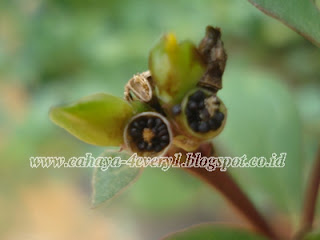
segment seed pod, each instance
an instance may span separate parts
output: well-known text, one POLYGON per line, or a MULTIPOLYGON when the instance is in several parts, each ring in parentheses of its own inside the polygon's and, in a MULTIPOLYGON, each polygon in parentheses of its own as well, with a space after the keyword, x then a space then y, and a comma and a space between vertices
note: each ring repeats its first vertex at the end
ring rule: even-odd
POLYGON ((132 152, 136 152, 140 156, 146 156, 150 157, 161 156, 165 154, 170 146, 172 142, 172 132, 170 126, 170 124, 166 118, 160 114, 155 112, 143 112, 131 118, 124 131, 124 140, 126 145, 132 152))
POLYGON ((175 116, 175 118, 177 125, 180 129, 180 132, 185 132, 185 135, 188 135, 200 140, 207 140, 212 138, 216 136, 221 132, 224 127, 226 120, 227 115, 227 111, 225 106, 221 100, 212 91, 201 88, 196 88, 196 89, 187 94, 181 104, 182 110, 180 114, 175 116))
POLYGON ((209 25, 206 29, 206 34, 200 43, 198 49, 199 52, 205 61, 207 66, 206 72, 201 79, 198 84, 198 86, 209 89, 214 92, 216 92, 222 88, 222 76, 224 72, 226 64, 227 59, 227 55, 224 46, 223 42, 221 39, 221 32, 219 28, 215 28, 209 25))
POLYGON ((150 53, 149 60, 149 67, 155 87, 155 93, 160 101, 161 105, 174 104, 180 103, 187 92, 195 88, 199 80, 203 75, 205 73, 206 67, 204 60, 199 53, 196 47, 192 42, 186 41, 179 43, 173 34, 168 34, 162 38, 160 42, 154 47, 150 53))
POLYGON ((151 81, 152 81, 150 71, 147 71, 140 74, 134 75, 128 82, 125 87, 125 93, 124 91, 125 99, 130 102, 136 99, 137 100, 141 101, 146 103, 151 101, 153 93, 153 91, 151 81))
POLYGON ((145 71, 145 72, 133 76, 128 82, 125 86, 124 96, 127 101, 134 105, 140 105, 136 103, 142 103, 142 105, 151 107, 152 108, 156 111, 162 114, 164 114, 164 112, 159 102, 158 98, 154 92, 154 84, 150 71, 145 71))

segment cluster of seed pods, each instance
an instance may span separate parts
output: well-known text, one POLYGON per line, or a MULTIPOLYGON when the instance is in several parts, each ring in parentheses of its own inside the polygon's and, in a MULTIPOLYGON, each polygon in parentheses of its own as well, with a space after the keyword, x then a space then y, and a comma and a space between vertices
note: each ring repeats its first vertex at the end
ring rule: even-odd
MULTIPOLYGON (((131 151, 143 156, 158 156, 165 153, 173 141, 174 137, 182 135, 188 138, 194 138, 201 141, 205 141, 210 139, 220 133, 224 125, 226 118, 226 109, 222 101, 216 95, 218 91, 222 88, 221 82, 227 58, 221 39, 220 29, 208 26, 206 31, 206 35, 196 50, 206 65, 206 69, 204 73, 192 90, 188 90, 181 102, 177 104, 173 105, 167 102, 162 106, 154 89, 157 87, 152 75, 149 71, 136 75, 130 80, 126 86, 125 91, 126 100, 131 101, 137 100, 149 106, 150 112, 139 113, 130 120, 127 125, 124 134, 125 144, 131 151)), ((169 85, 172 83, 165 82, 169 85)))
POLYGON ((189 41, 178 42, 174 34, 167 34, 161 40, 151 51, 149 55, 148 66, 149 70, 134 75, 126 84, 124 90, 124 99, 104 93, 99 93, 86 97, 75 103, 65 106, 55 107, 50 110, 50 118, 55 123, 80 139, 88 143, 101 146, 121 146, 121 149, 145 157, 156 157, 165 155, 168 151, 173 152, 178 148, 188 151, 194 151, 205 141, 209 141, 221 132, 227 118, 227 111, 222 101, 217 97, 217 93, 222 87, 222 76, 226 65, 227 55, 224 49, 219 28, 208 26, 204 37, 198 46, 189 41))

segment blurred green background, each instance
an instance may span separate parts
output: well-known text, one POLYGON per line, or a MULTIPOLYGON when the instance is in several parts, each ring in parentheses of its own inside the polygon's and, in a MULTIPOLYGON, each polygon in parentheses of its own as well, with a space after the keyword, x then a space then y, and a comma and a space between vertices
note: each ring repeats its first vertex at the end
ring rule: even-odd
POLYGON ((91 169, 30 169, 29 156, 83 156, 87 151, 99 155, 104 148, 91 146, 81 142, 49 121, 48 111, 51 106, 74 101, 84 96, 103 91, 122 96, 124 84, 135 74, 147 70, 149 51, 165 32, 175 32, 179 40, 190 39, 197 44, 204 35, 205 27, 209 25, 221 27, 226 48, 229 58, 224 78, 224 87, 220 95, 228 109, 229 115, 225 131, 213 141, 220 155, 243 156, 241 155, 270 157, 272 152, 287 152, 286 168, 280 169, 230 169, 236 179, 261 210, 277 226, 280 222, 283 229, 291 228, 288 223, 297 224, 302 204, 302 194, 320 136, 320 53, 319 49, 281 23, 263 14, 246 1, 194 0, 161 1, 97 0, 89 2, 81 0, 5 0, 0 3, 0 238, 5 240, 32 239, 140 239, 156 239, 168 233, 198 223, 209 221, 243 222, 219 195, 180 169, 172 169, 165 173, 158 169, 147 169, 136 183, 112 203, 96 209, 90 209, 91 169))

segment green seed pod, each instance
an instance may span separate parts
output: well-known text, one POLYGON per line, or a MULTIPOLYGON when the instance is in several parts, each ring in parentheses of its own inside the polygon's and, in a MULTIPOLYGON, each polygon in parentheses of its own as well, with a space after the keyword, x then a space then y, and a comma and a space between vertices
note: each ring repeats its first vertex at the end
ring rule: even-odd
POLYGON ((165 154, 169 148, 172 142, 172 132, 170 124, 166 118, 160 114, 155 112, 143 112, 131 118, 125 128, 124 133, 124 138, 125 144, 130 151, 136 153, 140 156, 149 157, 161 156, 165 154))
POLYGON ((218 135, 223 129, 226 121, 227 115, 227 111, 225 106, 223 102, 211 91, 201 88, 196 88, 187 94, 183 100, 180 106, 181 106, 180 112, 176 110, 179 109, 177 105, 173 107, 171 112, 176 123, 176 127, 178 128, 178 132, 182 135, 189 136, 194 139, 194 142, 197 143, 196 139, 200 141, 208 140, 218 135))
POLYGON ((179 43, 173 34, 169 34, 164 37, 161 40, 152 50, 149 57, 149 67, 155 87, 155 93, 162 105, 173 104, 180 103, 187 92, 196 87, 199 80, 205 73, 206 65, 203 59, 194 44, 188 41, 186 41, 179 43))

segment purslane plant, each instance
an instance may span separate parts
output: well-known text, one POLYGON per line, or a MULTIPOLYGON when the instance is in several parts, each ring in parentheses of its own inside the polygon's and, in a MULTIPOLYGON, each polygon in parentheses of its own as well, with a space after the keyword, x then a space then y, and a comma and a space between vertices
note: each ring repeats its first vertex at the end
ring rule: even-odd
MULTIPOLYGON (((53 107, 50 111, 50 117, 52 121, 86 143, 102 146, 119 146, 121 151, 106 151, 102 156, 115 156, 128 157, 130 153, 136 153, 140 156, 153 156, 172 155, 177 152, 197 151, 206 156, 214 155, 212 143, 208 142, 223 130, 227 117, 227 111, 224 104, 217 94, 222 87, 222 76, 226 67, 227 56, 222 42, 220 29, 208 26, 204 37, 198 47, 188 41, 178 43, 175 36, 171 34, 164 36, 161 40, 151 51, 149 57, 149 71, 134 75, 125 86, 124 99, 103 93, 99 93, 81 99, 77 102, 66 106, 53 107)), ((262 234, 274 238, 275 234, 242 191, 227 173, 218 171, 211 176, 199 169, 188 169, 192 173, 200 176, 205 181, 220 191, 256 228, 262 234)), ((96 205, 111 198, 125 187, 138 176, 139 171, 121 166, 119 171, 115 175, 110 168, 106 172, 96 169, 93 179, 94 187, 93 203, 96 205), (118 186, 109 188, 104 185, 107 180, 109 184, 118 182, 118 186), (96 194, 104 190, 106 194, 96 194), (120 173, 127 176, 122 178, 120 173)), ((251 235, 258 237, 252 233, 244 233, 251 235)))
MULTIPOLYGON (((222 42, 220 29, 208 26, 204 37, 198 46, 188 41, 178 43, 174 35, 168 33, 151 51, 149 57, 149 70, 140 74, 134 75, 125 86, 124 99, 104 93, 99 93, 81 99, 77 102, 66 106, 53 107, 50 111, 50 118, 55 123, 83 141, 95 145, 107 147, 120 147, 116 150, 105 151, 102 156, 119 156, 124 160, 134 152, 141 156, 153 157, 166 155, 171 156, 178 152, 184 153, 191 152, 201 152, 203 156, 211 156, 215 154, 211 140, 223 130, 227 120, 227 109, 223 102, 217 95, 222 86, 222 77, 226 66, 227 56, 222 42)), ((243 229, 224 226, 208 225, 189 230, 185 232, 189 238, 184 238, 184 232, 171 236, 166 239, 236 239, 286 239, 277 233, 263 217, 229 174, 225 172, 218 171, 210 172, 201 168, 184 169, 198 177, 220 192, 254 228, 257 233, 243 229)), ((113 197, 132 182, 139 174, 140 170, 123 165, 118 170, 110 169, 104 172, 96 168, 93 179, 93 204, 97 205, 113 197)), ((306 210, 305 221, 300 232, 296 236, 299 240, 310 230, 313 219, 314 209, 320 169, 319 163, 314 174, 316 180, 311 182, 310 193, 306 203, 313 202, 306 210)))

